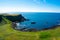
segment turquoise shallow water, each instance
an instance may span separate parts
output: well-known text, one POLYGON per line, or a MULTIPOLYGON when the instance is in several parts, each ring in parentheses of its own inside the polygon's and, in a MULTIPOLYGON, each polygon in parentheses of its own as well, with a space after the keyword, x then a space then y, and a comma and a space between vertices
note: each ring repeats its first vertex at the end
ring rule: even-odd
POLYGON ((60 13, 36 13, 38 12, 34 13, 35 12, 31 13, 32 12, 28 13, 24 12, 26 13, 21 13, 23 17, 26 17, 24 18, 29 19, 29 21, 25 21, 20 24, 23 25, 24 25, 28 28, 34 28, 38 30, 40 30, 46 28, 52 27, 57 25, 60 24, 60 13), (31 22, 35 22, 35 24, 31 24, 31 22))

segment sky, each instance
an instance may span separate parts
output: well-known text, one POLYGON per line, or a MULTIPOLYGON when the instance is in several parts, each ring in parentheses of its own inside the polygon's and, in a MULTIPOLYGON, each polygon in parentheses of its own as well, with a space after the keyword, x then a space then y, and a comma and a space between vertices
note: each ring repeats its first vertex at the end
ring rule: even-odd
POLYGON ((59 12, 60 14, 60 0, 0 0, 0 13, 11 12, 59 12))

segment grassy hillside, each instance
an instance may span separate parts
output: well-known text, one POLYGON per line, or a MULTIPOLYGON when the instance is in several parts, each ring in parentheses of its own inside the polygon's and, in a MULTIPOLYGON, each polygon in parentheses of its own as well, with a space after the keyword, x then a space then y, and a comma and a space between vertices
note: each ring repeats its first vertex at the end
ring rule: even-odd
POLYGON ((1 23, 0 24, 0 40, 38 40, 38 36, 36 35, 38 35, 36 31, 36 33, 32 32, 22 32, 15 30, 11 27, 11 21, 10 21, 4 17, 2 17, 3 19, 1 23))
POLYGON ((0 40, 60 40, 60 27, 53 29, 48 30, 44 30, 37 32, 23 32, 15 30, 11 27, 11 21, 10 21, 7 19, 3 17, 3 20, 0 24, 0 40), (7 23, 4 23, 5 22, 7 23))

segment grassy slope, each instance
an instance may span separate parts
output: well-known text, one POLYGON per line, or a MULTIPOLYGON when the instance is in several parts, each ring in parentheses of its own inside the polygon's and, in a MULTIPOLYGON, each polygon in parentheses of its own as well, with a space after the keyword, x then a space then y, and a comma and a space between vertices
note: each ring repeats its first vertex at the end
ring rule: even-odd
POLYGON ((36 33, 34 32, 22 32, 15 30, 12 28, 11 27, 11 22, 3 17, 3 19, 4 21, 1 21, 4 22, 5 20, 6 23, 7 24, 1 25, 4 23, 1 23, 0 30, 0 40, 38 40, 38 35, 36 31, 36 33))
POLYGON ((41 31, 40 34, 40 39, 43 40, 60 40, 60 27, 57 27, 59 28, 49 30, 41 31))
POLYGON ((7 20, 7 24, 3 25, 1 23, 0 30, 0 40, 60 40, 60 28, 59 27, 55 29, 42 31, 38 32, 22 32, 15 30, 11 28, 11 23, 9 23, 9 21, 7 19, 3 18, 6 22, 7 20))
POLYGON ((30 32, 22 32, 14 30, 10 27, 10 24, 6 24, 6 25, 0 27, 0 37, 1 39, 12 40, 35 40, 39 39, 35 37, 37 37, 37 33, 32 32, 28 33, 30 32))

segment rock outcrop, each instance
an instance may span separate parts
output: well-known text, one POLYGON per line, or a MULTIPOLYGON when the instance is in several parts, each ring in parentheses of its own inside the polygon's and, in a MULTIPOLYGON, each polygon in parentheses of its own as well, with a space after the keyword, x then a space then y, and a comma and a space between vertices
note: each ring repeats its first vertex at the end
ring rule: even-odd
POLYGON ((3 19, 1 18, 3 17, 13 22, 18 21, 18 22, 22 22, 26 20, 21 14, 20 15, 14 16, 9 15, 3 16, 5 15, 0 15, 0 23, 3 19))

